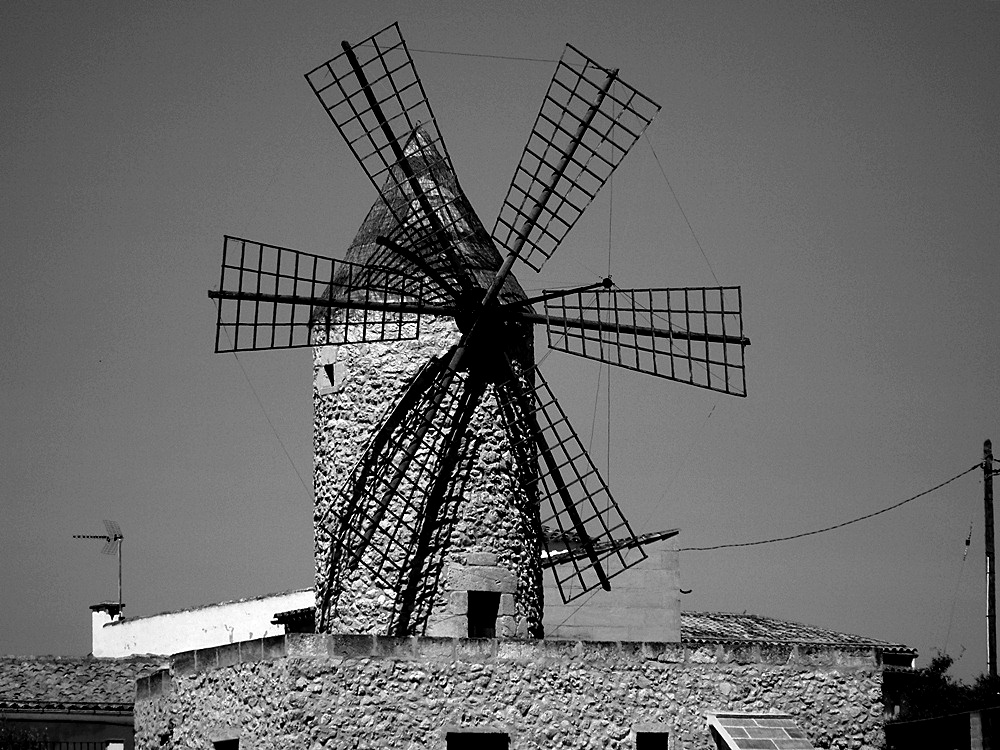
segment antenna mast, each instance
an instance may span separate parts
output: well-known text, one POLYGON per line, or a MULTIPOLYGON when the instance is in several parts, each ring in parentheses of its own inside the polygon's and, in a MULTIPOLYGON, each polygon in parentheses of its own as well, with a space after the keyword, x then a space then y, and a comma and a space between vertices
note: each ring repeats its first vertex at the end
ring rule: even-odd
POLYGON ((101 535, 72 535, 76 539, 103 539, 107 544, 101 549, 102 554, 112 555, 117 554, 118 560, 118 613, 121 618, 123 609, 122 590, 122 549, 123 536, 119 526, 116 522, 104 519, 107 534, 101 535))
POLYGON ((996 582, 994 532, 994 516, 992 478, 993 474, 993 458, 991 441, 987 439, 984 443, 984 459, 983 463, 984 483, 985 539, 987 602, 987 647, 988 673, 990 677, 997 677, 996 593, 996 582))

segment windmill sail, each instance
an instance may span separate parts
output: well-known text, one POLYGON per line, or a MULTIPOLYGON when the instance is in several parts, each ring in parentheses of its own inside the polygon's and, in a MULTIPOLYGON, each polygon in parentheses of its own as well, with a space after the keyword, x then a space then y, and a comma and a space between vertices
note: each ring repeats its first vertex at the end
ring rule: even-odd
POLYGON ((609 71, 568 44, 554 74, 504 201, 492 234, 498 244, 514 252, 530 267, 537 271, 553 253, 658 111, 659 106, 617 77, 617 71, 609 71))
POLYGON ((750 342, 743 335, 741 291, 738 287, 627 290, 598 290, 544 300, 547 340, 550 348, 668 379, 737 396, 746 396, 744 349, 750 342))
MULTIPOLYGON (((569 565, 551 568, 564 603, 568 602, 598 587, 607 589, 611 578, 645 559, 641 546, 579 438, 540 372, 535 368, 532 372, 503 386, 501 415, 511 439, 513 452, 523 461, 537 462, 521 471, 522 481, 530 482, 532 494, 539 500, 541 526, 556 531, 559 538, 572 540, 581 549, 581 555, 568 557, 569 565)), ((557 549, 546 536, 547 555, 553 555, 557 549)))
POLYGON ((216 352, 303 347, 352 341, 391 341, 417 338, 419 334, 419 313, 438 300, 427 299, 429 290, 421 279, 374 263, 361 265, 230 236, 225 236, 219 290, 208 295, 218 300, 216 352))
POLYGON ((393 24, 354 46, 344 43, 344 52, 306 74, 307 80, 351 151, 381 196, 392 218, 397 240, 416 252, 432 247, 436 259, 445 260, 456 280, 462 282, 461 265, 452 245, 474 230, 468 219, 472 211, 459 188, 446 189, 438 176, 442 169, 453 177, 454 170, 411 57, 397 25, 393 24))

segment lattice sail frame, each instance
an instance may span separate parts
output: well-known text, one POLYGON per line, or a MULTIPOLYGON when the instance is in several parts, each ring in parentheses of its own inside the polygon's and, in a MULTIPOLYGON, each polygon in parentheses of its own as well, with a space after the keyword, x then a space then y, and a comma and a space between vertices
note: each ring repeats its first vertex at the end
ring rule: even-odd
POLYGON ((218 303, 215 352, 223 352, 305 347, 354 341, 369 342, 412 340, 419 336, 420 312, 430 305, 424 298, 427 290, 424 280, 381 265, 351 263, 231 236, 225 236, 218 303), (323 300, 329 301, 329 305, 316 305, 323 300))
POLYGON ((609 71, 568 43, 548 89, 497 219, 492 235, 501 246, 513 249, 520 239, 527 250, 519 255, 519 259, 536 271, 540 270, 661 107, 616 76, 618 71, 609 71), (574 137, 582 130, 583 139, 576 143, 574 137))
MULTIPOLYGON (((596 588, 646 558, 631 528, 547 383, 537 366, 502 385, 498 390, 502 396, 499 416, 504 422, 514 456, 522 468, 518 472, 525 489, 539 504, 541 526, 556 532, 561 539, 572 539, 584 549, 585 554, 568 558, 566 565, 550 567, 562 598, 567 603, 596 588), (631 549, 624 548, 626 539, 631 543, 631 549)), ((546 557, 554 552, 549 536, 543 535, 546 557)))
POLYGON ((438 176, 443 171, 454 177, 455 171, 425 93, 397 24, 392 25, 351 48, 345 42, 345 51, 306 74, 306 78, 330 118, 395 219, 396 232, 393 239, 415 251, 440 272, 448 273, 460 285, 463 276, 450 247, 472 236, 479 221, 456 181, 453 188, 438 176))
POLYGON ((744 353, 746 342, 743 331, 741 291, 739 287, 685 287, 635 290, 599 290, 544 300, 547 341, 550 348, 663 378, 737 396, 746 396, 744 353))

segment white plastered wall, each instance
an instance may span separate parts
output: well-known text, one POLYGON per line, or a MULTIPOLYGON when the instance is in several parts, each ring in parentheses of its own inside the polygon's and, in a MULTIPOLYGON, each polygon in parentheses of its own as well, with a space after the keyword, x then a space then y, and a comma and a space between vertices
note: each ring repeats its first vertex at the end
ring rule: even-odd
POLYGON ((284 627, 271 622, 276 613, 310 607, 315 603, 312 589, 296 591, 270 595, 143 617, 112 621, 108 613, 99 610, 93 613, 92 654, 97 657, 122 657, 142 654, 165 655, 264 637, 284 634, 284 627))

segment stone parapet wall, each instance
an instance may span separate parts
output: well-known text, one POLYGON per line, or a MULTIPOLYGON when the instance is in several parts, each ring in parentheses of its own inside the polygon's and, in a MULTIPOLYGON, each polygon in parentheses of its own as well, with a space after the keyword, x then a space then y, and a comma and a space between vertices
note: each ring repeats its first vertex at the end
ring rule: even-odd
POLYGON ((677 643, 644 643, 492 640, 291 634, 176 655, 170 668, 139 680, 136 705, 137 748, 209 748, 213 740, 240 737, 242 746, 263 750, 282 748, 445 748, 445 732, 463 728, 495 729, 509 734, 512 748, 634 748, 634 730, 662 729, 670 734, 670 749, 714 747, 705 727, 706 711, 781 711, 792 715, 817 747, 870 749, 884 747, 881 671, 876 649, 731 644, 690 647, 677 643))

